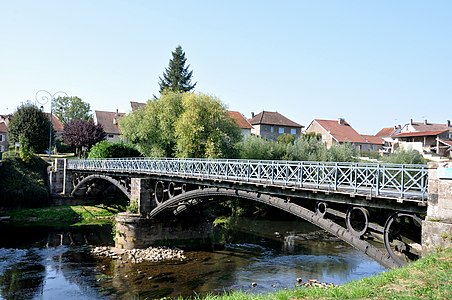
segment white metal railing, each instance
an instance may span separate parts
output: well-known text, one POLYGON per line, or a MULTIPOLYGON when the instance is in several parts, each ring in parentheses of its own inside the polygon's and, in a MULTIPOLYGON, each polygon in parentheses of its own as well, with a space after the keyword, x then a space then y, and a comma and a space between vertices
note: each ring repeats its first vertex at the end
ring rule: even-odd
POLYGON ((352 193, 364 195, 403 199, 415 201, 425 201, 427 197, 428 170, 426 165, 379 164, 373 163, 345 163, 323 162, 288 161, 239 160, 223 159, 214 160, 208 159, 172 159, 166 158, 162 159, 142 158, 121 158, 119 159, 102 159, 68 160, 68 169, 77 170, 90 170, 102 172, 127 172, 127 173, 164 175, 197 178, 227 180, 278 186, 286 186, 352 193))

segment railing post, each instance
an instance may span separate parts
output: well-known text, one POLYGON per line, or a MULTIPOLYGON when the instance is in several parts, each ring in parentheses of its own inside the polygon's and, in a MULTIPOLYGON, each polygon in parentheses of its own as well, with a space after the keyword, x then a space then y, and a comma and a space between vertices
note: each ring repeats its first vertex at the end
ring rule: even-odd
POLYGON ((336 161, 335 166, 335 182, 334 186, 335 184, 334 190, 337 191, 338 187, 338 164, 336 161))
POLYGON ((274 182, 274 161, 272 161, 271 174, 271 184, 275 183, 274 182))
POLYGON ((380 194, 380 164, 377 164, 376 175, 376 195, 379 196, 380 194))
POLYGON ((404 175, 405 171, 404 170, 404 165, 402 165, 401 168, 401 190, 400 197, 403 198, 404 194, 404 188, 405 190, 404 183, 404 175))
POLYGON ((357 164, 355 163, 353 164, 354 170, 354 191, 356 194, 357 190, 357 181, 358 177, 357 179, 358 175, 357 164))
POLYGON ((289 184, 288 183, 289 175, 288 167, 288 163, 286 160, 285 169, 285 174, 286 172, 285 181, 285 185, 289 184))
POLYGON ((249 159, 247 162, 247 181, 249 182, 250 179, 251 167, 249 159))

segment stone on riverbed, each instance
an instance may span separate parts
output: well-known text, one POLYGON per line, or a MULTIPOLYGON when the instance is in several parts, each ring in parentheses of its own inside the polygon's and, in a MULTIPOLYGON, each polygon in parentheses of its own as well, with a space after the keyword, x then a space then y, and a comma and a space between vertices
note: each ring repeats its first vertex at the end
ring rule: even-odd
POLYGON ((108 257, 112 259, 124 259, 129 261, 133 263, 141 263, 145 261, 157 262, 167 260, 178 260, 182 261, 186 259, 183 250, 175 248, 161 247, 150 247, 146 249, 131 249, 133 250, 120 249, 112 247, 96 247, 91 249, 91 253, 98 256, 104 256, 108 257))

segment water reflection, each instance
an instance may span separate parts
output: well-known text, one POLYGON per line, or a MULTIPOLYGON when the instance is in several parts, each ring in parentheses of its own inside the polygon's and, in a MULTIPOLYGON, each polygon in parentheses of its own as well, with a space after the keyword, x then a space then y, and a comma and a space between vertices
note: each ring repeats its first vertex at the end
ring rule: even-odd
POLYGON ((89 233, 85 230, 71 232, 72 240, 68 238, 67 231, 50 230, 50 232, 36 234, 27 241, 23 240, 16 245, 10 240, 0 242, 0 298, 7 299, 113 299, 152 298, 203 295, 213 292, 221 293, 228 290, 242 290, 254 292, 265 292, 283 288, 291 288, 295 286, 297 277, 305 281, 311 279, 339 284, 369 276, 384 271, 383 267, 356 250, 328 236, 305 222, 272 222, 241 219, 235 221, 228 229, 226 235, 230 241, 224 248, 212 252, 198 251, 185 252, 187 259, 183 261, 158 263, 150 262, 135 264, 106 258, 92 257, 86 243, 97 245, 113 242, 100 237, 109 236, 110 231, 89 233), (46 247, 49 240, 55 240, 56 246, 46 247), (63 245, 59 245, 61 238, 60 234, 64 234, 63 245), (250 286, 252 282, 258 283, 255 287, 250 286))

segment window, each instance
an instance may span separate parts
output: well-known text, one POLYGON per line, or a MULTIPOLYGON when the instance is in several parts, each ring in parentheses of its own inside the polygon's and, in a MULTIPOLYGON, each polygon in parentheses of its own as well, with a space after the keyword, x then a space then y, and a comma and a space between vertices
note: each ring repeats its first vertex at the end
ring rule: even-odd
POLYGON ((274 131, 274 127, 272 125, 270 128, 270 132, 273 133, 274 131))
POLYGON ((114 135, 112 134, 108 134, 108 138, 114 138, 114 135))
POLYGON ((0 134, 0 142, 4 141, 3 136, 3 134, 0 134))
POLYGON ((284 134, 284 128, 283 127, 279 127, 278 133, 280 134, 284 134))
POLYGON ((295 135, 296 133, 296 129, 295 128, 291 128, 290 130, 290 134, 295 135))

